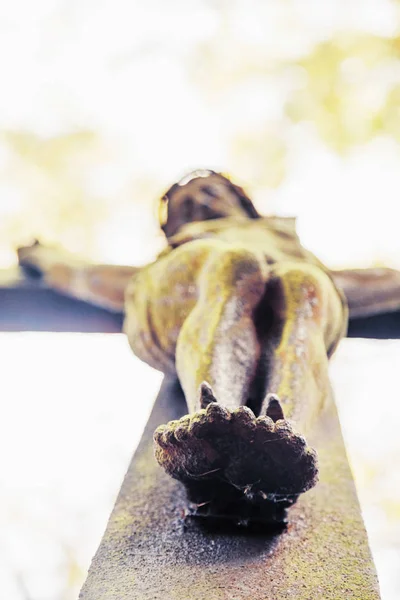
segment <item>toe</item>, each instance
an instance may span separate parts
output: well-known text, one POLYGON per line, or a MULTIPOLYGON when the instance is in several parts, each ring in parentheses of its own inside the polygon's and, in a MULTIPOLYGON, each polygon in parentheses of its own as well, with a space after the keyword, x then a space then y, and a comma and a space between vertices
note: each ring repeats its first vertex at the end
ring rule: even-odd
POLYGON ((175 434, 175 430, 179 423, 179 421, 175 420, 169 422, 165 430, 164 429, 163 438, 164 440, 167 445, 175 444, 177 440, 176 441, 175 434))
POLYGON ((259 433, 264 433, 273 432, 274 430, 274 423, 270 417, 264 416, 266 417, 259 417, 256 419, 256 423, 257 429, 261 432, 259 433))
POLYGON ((192 436, 201 438, 207 435, 208 431, 206 424, 206 409, 202 409, 199 411, 191 415, 190 418, 189 434, 192 436))
MULTIPOLYGON (((296 455, 303 455, 308 450, 306 441, 304 437, 297 435, 293 435, 291 439, 291 443, 293 447, 293 450, 296 455)), ((312 450, 311 447, 310 450, 312 450)))
POLYGON ((190 415, 186 415, 180 419, 176 428, 175 429, 175 438, 179 441, 183 441, 189 438, 190 415))
POLYGON ((230 420, 231 415, 230 415, 229 411, 219 404, 215 402, 208 404, 206 411, 206 415, 209 421, 217 424, 224 423, 230 420))
POLYGON ((288 436, 289 435, 293 434, 293 428, 289 422, 285 420, 279 420, 275 422, 275 432, 279 434, 288 436))
POLYGON ((201 385, 200 386, 200 405, 202 409, 207 407, 210 403, 214 403, 218 402, 211 387, 207 382, 203 381, 201 385))
POLYGON ((316 470, 317 469, 318 461, 317 453, 314 448, 308 447, 307 447, 303 453, 303 457, 302 457, 305 463, 311 468, 316 470))
POLYGON ((270 417, 275 422, 281 419, 284 419, 284 415, 282 407, 278 396, 274 394, 268 394, 267 399, 267 404, 266 415, 270 417))
POLYGON ((154 442, 163 448, 167 447, 166 446, 166 443, 164 439, 164 433, 166 429, 166 425, 160 425, 155 431, 153 435, 154 442))
POLYGON ((250 408, 246 406, 242 406, 232 412, 232 420, 235 427, 236 428, 240 429, 244 427, 249 428, 255 428, 256 426, 255 420, 255 416, 253 412, 250 408))

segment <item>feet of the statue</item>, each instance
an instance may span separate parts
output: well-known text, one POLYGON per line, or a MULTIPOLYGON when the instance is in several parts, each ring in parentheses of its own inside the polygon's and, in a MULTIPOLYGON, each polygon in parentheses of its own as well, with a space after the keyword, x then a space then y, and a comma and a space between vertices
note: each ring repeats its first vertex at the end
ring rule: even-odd
POLYGON ((194 495, 205 503, 218 501, 223 506, 223 495, 244 499, 249 503, 256 503, 293 498, 313 487, 317 481, 318 472, 316 452, 306 444, 305 439, 293 430, 289 422, 285 420, 279 400, 275 395, 270 397, 266 415, 258 417, 246 406, 230 411, 218 404, 211 389, 206 383, 201 388, 201 404, 204 408, 194 414, 184 416, 178 421, 172 421, 157 428, 154 435, 156 459, 169 475, 183 482, 187 487, 190 495, 194 495))

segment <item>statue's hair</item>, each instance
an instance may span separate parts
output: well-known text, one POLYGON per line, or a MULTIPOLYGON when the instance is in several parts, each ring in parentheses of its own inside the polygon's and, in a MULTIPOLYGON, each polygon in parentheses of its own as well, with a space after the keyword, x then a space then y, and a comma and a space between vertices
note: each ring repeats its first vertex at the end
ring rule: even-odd
POLYGON ((235 194, 248 217, 253 219, 260 218, 260 215, 257 211, 254 205, 243 189, 233 183, 228 176, 222 173, 216 172, 210 169, 199 169, 191 172, 183 177, 177 182, 172 185, 162 197, 161 200, 167 203, 170 198, 176 190, 177 188, 185 185, 193 179, 202 177, 206 178, 213 175, 218 177, 226 182, 230 190, 235 194))
POLYGON ((218 174, 222 177, 227 180, 231 188, 237 196, 240 202, 242 207, 245 211, 249 217, 255 219, 260 218, 260 215, 256 209, 253 203, 250 199, 246 194, 242 188, 234 184, 226 177, 220 174, 218 174))

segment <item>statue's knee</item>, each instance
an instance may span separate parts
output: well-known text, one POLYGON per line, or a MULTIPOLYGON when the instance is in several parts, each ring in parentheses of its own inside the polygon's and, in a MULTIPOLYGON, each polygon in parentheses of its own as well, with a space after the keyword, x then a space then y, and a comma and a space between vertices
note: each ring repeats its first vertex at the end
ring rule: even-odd
POLYGON ((214 281, 217 285, 222 286, 227 291, 231 290, 235 294, 247 299, 251 302, 256 302, 263 294, 267 277, 266 267, 263 260, 256 255, 258 254, 242 249, 237 249, 233 248, 224 251, 220 256, 216 257, 216 272, 213 273, 213 269, 209 272, 210 277, 215 277, 214 281))
POLYGON ((286 314, 291 313, 297 313, 301 310, 304 316, 316 319, 324 317, 332 310, 340 312, 342 303, 338 292, 334 284, 329 275, 316 265, 308 264, 294 264, 279 267, 276 271, 274 279, 279 283, 283 297, 284 310, 286 314))
POLYGON ((301 320, 305 326, 308 320, 320 325, 328 355, 332 354, 339 341, 346 334, 348 313, 346 303, 343 296, 336 287, 330 276, 316 265, 304 264, 289 264, 280 266, 276 271, 271 283, 271 301, 276 313, 285 321, 301 320))
POLYGON ((283 268, 279 276, 285 290, 299 300, 311 298, 321 298, 328 283, 328 277, 321 269, 313 265, 306 264, 297 266, 290 266, 283 268))

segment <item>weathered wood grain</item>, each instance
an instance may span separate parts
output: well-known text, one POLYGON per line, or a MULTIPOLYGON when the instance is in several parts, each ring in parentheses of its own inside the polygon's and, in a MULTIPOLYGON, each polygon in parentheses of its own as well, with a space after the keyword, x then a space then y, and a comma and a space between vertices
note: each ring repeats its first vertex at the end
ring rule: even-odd
POLYGON ((180 417, 185 410, 183 397, 176 383, 165 380, 139 447, 131 463, 103 539, 91 566, 88 577, 80 596, 80 600, 243 600, 283 600, 296 598, 300 600, 375 600, 379 598, 378 583, 344 446, 334 404, 327 409, 311 442, 319 450, 321 482, 312 490, 301 497, 297 504, 289 510, 290 524, 283 532, 268 533, 259 526, 251 529, 205 527, 195 520, 183 518, 186 502, 182 486, 168 477, 153 459, 152 434, 158 424, 180 417))

